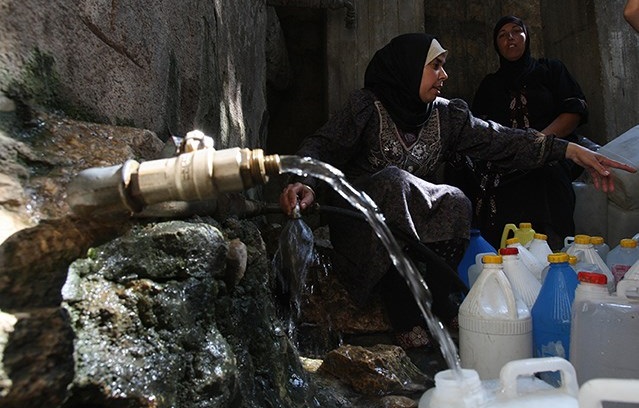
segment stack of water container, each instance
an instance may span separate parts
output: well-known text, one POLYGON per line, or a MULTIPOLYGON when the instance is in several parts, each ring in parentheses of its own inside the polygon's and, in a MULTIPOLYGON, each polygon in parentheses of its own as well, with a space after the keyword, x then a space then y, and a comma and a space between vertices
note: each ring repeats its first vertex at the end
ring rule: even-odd
MULTIPOLYGON (((639 261, 638 234, 632 239, 623 239, 611 251, 601 237, 579 235, 566 238, 566 248, 554 254, 548 246, 545 235, 536 233, 528 223, 507 226, 515 235, 509 239, 505 228, 502 246, 497 252, 487 245, 474 245, 465 265, 470 290, 459 308, 459 340, 461 372, 449 370, 436 374, 436 387, 423 394, 419 407, 531 407, 545 404, 555 407, 602 407, 608 408, 617 407, 639 407, 639 261)), ((481 235, 475 231, 475 240, 481 240, 481 235)))

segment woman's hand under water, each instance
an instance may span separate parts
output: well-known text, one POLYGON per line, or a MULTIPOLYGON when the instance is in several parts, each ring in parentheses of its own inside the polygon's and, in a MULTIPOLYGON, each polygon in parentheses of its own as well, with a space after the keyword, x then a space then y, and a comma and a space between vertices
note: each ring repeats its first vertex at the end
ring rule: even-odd
POLYGON ((614 191, 614 182, 610 168, 616 168, 630 172, 635 173, 636 169, 630 166, 608 158, 600 154, 587 149, 581 146, 571 142, 568 146, 566 152, 566 158, 571 160, 588 171, 596 188, 605 192, 610 192, 614 191))
POLYGON ((297 182, 297 183, 287 185, 279 196, 279 204, 284 213, 290 216, 292 213, 297 203, 299 202, 301 211, 312 205, 315 199, 315 194, 312 188, 307 185, 297 182))

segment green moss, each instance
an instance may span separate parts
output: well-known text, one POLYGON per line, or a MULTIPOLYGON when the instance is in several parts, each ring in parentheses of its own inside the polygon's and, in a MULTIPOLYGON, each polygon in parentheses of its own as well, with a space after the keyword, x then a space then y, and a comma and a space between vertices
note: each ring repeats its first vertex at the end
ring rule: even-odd
POLYGON ((42 51, 38 48, 35 48, 23 69, 19 78, 9 82, 6 92, 10 97, 24 101, 31 101, 36 104, 49 108, 58 108, 60 104, 59 92, 60 86, 59 76, 55 70, 55 59, 50 55, 42 51))
POLYGON ((18 78, 6 81, 6 87, 3 91, 11 98, 26 106, 40 106, 49 110, 62 112, 69 117, 80 120, 98 123, 107 123, 108 121, 98 115, 90 108, 72 104, 62 97, 60 78, 56 70, 56 62, 54 57, 36 47, 33 51, 18 78))

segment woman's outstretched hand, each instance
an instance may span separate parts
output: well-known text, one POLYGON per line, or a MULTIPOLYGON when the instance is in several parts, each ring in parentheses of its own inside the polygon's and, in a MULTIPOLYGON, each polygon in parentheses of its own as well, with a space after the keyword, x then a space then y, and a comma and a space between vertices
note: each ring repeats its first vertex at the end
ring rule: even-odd
POLYGON ((605 192, 610 192, 614 191, 614 182, 610 168, 616 168, 630 172, 635 173, 636 169, 630 166, 608 158, 600 154, 587 149, 581 146, 571 142, 568 146, 566 152, 566 158, 571 160, 588 171, 596 188, 605 192))
POLYGON ((307 208, 315 201, 315 194, 312 188, 307 185, 298 182, 296 183, 287 185, 279 196, 279 204, 281 208, 286 214, 290 216, 297 203, 299 202, 301 211, 307 208))

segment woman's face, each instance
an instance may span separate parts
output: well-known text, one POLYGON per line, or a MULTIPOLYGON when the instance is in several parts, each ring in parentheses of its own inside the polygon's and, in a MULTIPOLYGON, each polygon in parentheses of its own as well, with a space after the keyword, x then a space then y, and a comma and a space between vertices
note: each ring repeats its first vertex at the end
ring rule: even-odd
POLYGON ((507 23, 501 28, 497 34, 497 44, 500 55, 507 60, 512 62, 518 60, 524 54, 526 41, 526 35, 522 27, 513 23, 507 23))
POLYGON ((428 64, 424 66, 419 92, 420 99, 425 103, 429 103, 435 100, 435 98, 441 94, 443 82, 449 77, 444 69, 446 58, 445 54, 441 54, 428 64))

